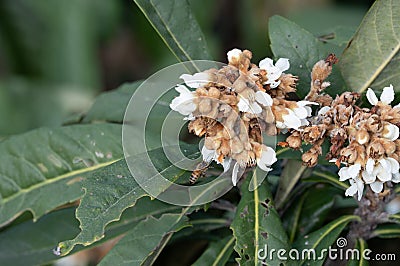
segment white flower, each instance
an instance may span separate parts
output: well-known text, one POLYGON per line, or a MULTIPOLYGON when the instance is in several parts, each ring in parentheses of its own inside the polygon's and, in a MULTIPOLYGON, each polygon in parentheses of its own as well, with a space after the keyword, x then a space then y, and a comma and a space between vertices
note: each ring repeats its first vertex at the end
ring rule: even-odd
POLYGON ((349 180, 350 184, 350 187, 345 191, 345 195, 348 196, 352 196, 358 192, 358 200, 360 200, 362 196, 364 187, 364 183, 358 176, 353 179, 351 179, 349 180))
POLYGON ((261 91, 257 91, 255 94, 254 100, 248 99, 245 98, 240 95, 240 99, 238 103, 238 105, 239 111, 244 112, 255 114, 258 114, 262 112, 262 108, 259 104, 266 107, 268 106, 272 106, 273 102, 273 101, 270 95, 266 93, 261 91))
POLYGON ((240 59, 240 55, 242 54, 242 50, 235 48, 233 49, 229 51, 228 51, 227 55, 228 59, 228 62, 232 62, 237 61, 240 59))
POLYGON ((262 107, 261 109, 260 105, 255 102, 252 102, 247 99, 243 98, 245 97, 240 97, 238 104, 239 111, 244 112, 255 114, 258 114, 262 112, 262 107))
POLYGON ((273 105, 273 101, 272 97, 268 94, 264 92, 260 91, 257 91, 255 94, 255 98, 257 102, 258 102, 264 106, 267 107, 267 106, 271 106, 273 105))
POLYGON ((384 127, 382 136, 392 141, 398 139, 399 135, 399 129, 396 125, 389 123, 387 123, 384 127))
POLYGON ((172 100, 170 107, 171 109, 180 113, 183 115, 189 115, 189 120, 191 117, 192 112, 196 109, 196 105, 194 104, 193 100, 195 97, 193 92, 192 92, 184 86, 182 85, 178 85, 175 89, 176 91, 180 93, 180 95, 172 100))
POLYGON ((350 187, 346 190, 345 195, 348 196, 352 196, 356 193, 358 192, 358 200, 360 200, 361 199, 364 187, 364 183, 359 177, 359 173, 361 169, 361 165, 359 164, 355 164, 348 167, 342 167, 339 171, 339 180, 342 181, 349 180, 350 184, 350 187))
MULTIPOLYGON (((269 167, 277 161, 276 154, 274 150, 270 147, 263 145, 262 146, 261 157, 257 159, 257 165, 264 171, 268 172, 272 170, 273 169, 269 167)), ((232 182, 235 187, 243 172, 245 168, 241 167, 241 165, 237 162, 236 162, 233 169, 232 176, 232 182)))
POLYGON ((339 181, 344 181, 350 179, 354 179, 358 176, 361 169, 361 165, 357 163, 348 167, 343 167, 339 170, 338 174, 340 178, 339 177, 339 181))
POLYGON ((287 114, 283 115, 282 114, 283 123, 279 123, 277 122, 276 126, 281 129, 290 128, 298 130, 300 128, 299 127, 303 126, 308 125, 309 121, 305 118, 311 116, 312 108, 306 105, 310 105, 308 104, 318 105, 317 103, 308 101, 301 101, 297 102, 297 107, 296 107, 292 109, 286 108, 287 114))
POLYGON ((288 70, 290 66, 289 61, 289 59, 285 58, 280 58, 275 64, 274 66, 273 61, 273 60, 269 58, 265 58, 259 62, 259 68, 267 71, 267 78, 268 80, 264 83, 266 84, 270 84, 270 88, 275 88, 279 85, 281 81, 279 80, 278 80, 284 71, 288 70))
POLYGON ((182 74, 179 78, 183 79, 186 85, 191 88, 198 88, 210 82, 210 78, 208 73, 202 72, 198 73, 193 74, 195 75, 186 74, 182 74))
POLYGON ((201 152, 203 157, 203 161, 210 163, 214 160, 214 161, 223 166, 224 172, 228 171, 230 167, 231 161, 233 159, 226 157, 222 162, 218 161, 218 156, 216 152, 216 150, 211 150, 206 148, 205 145, 204 145, 201 152))
POLYGON ((323 107, 318 111, 318 115, 324 115, 332 108, 329 106, 325 106, 323 107))
POLYGON ((276 154, 274 150, 270 147, 263 145, 263 149, 261 155, 261 157, 257 160, 257 164, 263 171, 267 171, 268 172, 272 170, 270 167, 271 165, 277 161, 276 154))
MULTIPOLYGON (((382 103, 390 105, 390 104, 394 99, 394 92, 392 84, 388 87, 385 87, 380 97, 380 100, 382 103)), ((377 105, 378 103, 378 99, 377 97, 371 88, 368 88, 366 95, 367 98, 369 102, 373 105, 377 105)))

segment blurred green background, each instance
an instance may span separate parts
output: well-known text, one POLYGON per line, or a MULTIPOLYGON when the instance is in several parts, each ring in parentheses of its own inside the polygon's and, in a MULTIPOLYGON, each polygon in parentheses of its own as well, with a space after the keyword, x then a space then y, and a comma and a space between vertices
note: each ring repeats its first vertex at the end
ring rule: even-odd
MULTIPOLYGON (((70 116, 86 111, 96 95, 103 91, 113 89, 125 82, 146 78, 157 70, 177 62, 136 6, 132 0, 0 0, 0 139, 11 134, 21 133, 36 127, 60 125, 70 116)), ((366 11, 374 1, 368 0, 281 0, 190 0, 193 11, 206 37, 211 53, 216 60, 225 62, 226 51, 235 47, 252 50, 256 61, 270 55, 267 27, 268 16, 279 14, 293 20, 317 36, 328 36, 331 31, 338 28, 349 38, 353 34, 366 11)), ((335 41, 345 46, 347 42, 347 38, 335 41)))

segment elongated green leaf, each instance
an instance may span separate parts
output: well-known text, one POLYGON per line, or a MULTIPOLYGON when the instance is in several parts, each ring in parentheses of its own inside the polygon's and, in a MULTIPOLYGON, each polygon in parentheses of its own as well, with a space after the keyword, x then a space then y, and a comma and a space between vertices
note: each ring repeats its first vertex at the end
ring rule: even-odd
POLYGON ((217 241, 211 242, 208 247, 202 255, 197 259, 195 263, 191 264, 194 266, 224 266, 229 258, 233 251, 233 247, 235 239, 233 236, 229 236, 217 241))
POLYGON ((304 252, 310 251, 309 256, 311 257, 308 259, 296 258, 298 265, 302 265, 308 263, 314 265, 323 265, 325 259, 327 255, 327 251, 323 252, 323 250, 327 250, 337 239, 341 233, 348 223, 354 220, 361 219, 357 216, 350 215, 348 216, 344 216, 326 225, 320 229, 309 234, 299 239, 293 244, 293 248, 297 250, 300 255, 304 252))
MULTIPOLYGON (((288 58, 290 61, 290 68, 288 72, 293 74, 299 76, 300 80, 298 86, 297 94, 302 98, 309 92, 311 79, 310 77, 313 65, 318 61, 326 58, 329 54, 333 52, 331 48, 332 44, 326 45, 309 32, 290 21, 280 16, 273 16, 269 21, 269 34, 271 42, 271 48, 275 57, 278 58, 288 58)), ((334 68, 332 74, 328 79, 332 84, 332 95, 345 91, 345 84, 337 68, 334 68)), ((329 87, 326 92, 330 93, 329 87)))
MULTIPOLYGON (((234 248, 241 258, 236 259, 240 265, 260 265, 261 261, 258 256, 261 249, 265 250, 265 246, 269 249, 288 249, 289 247, 287 236, 281 222, 278 214, 272 203, 272 197, 268 187, 267 181, 253 191, 248 190, 250 178, 246 178, 245 182, 241 185, 242 197, 237 208, 236 214, 231 225, 236 242, 234 248)), ((278 265, 283 262, 276 258, 269 258, 268 255, 264 262, 267 262, 268 265, 278 265)), ((257 183, 254 177, 251 181, 257 183)))
POLYGON ((361 239, 357 239, 356 244, 354 248, 358 250, 359 254, 359 259, 356 258, 358 257, 354 257, 354 259, 350 260, 350 262, 346 265, 349 266, 368 266, 369 264, 369 262, 365 259, 363 255, 367 248, 367 244, 366 241, 360 238, 361 239))
POLYGON ((58 206, 76 200, 82 195, 81 186, 81 181, 86 178, 86 174, 94 170, 108 165, 122 157, 121 142, 119 138, 121 126, 110 124, 98 124, 94 125, 78 125, 51 129, 43 128, 10 138, 0 143, 0 226, 11 221, 21 213, 28 210, 33 214, 34 220, 58 206))
MULTIPOLYGON (((142 197, 149 195, 137 183, 130 173, 129 169, 124 159, 92 174, 91 179, 83 184, 85 193, 77 210, 76 216, 80 223, 81 233, 72 240, 65 241, 59 244, 57 249, 60 255, 67 255, 77 244, 88 245, 97 241, 104 237, 104 229, 106 225, 113 221, 119 220, 123 211, 129 207, 134 206, 137 200, 142 197)), ((171 177, 171 181, 175 181, 185 172, 171 164, 162 152, 162 147, 148 152, 149 156, 154 159, 153 164, 162 172, 171 177)), ((136 170, 136 174, 141 174, 148 177, 149 184, 154 181, 155 177, 151 175, 151 171, 145 163, 140 163, 143 157, 143 153, 130 158, 130 160, 139 162, 136 170), (138 167, 142 164, 142 168, 138 167)), ((197 147, 193 146, 188 146, 186 152, 187 156, 199 154, 197 147)), ((160 193, 167 187, 160 187, 160 193)))
POLYGON ((326 171, 314 171, 312 175, 311 176, 304 179, 305 182, 311 182, 326 183, 331 184, 334 186, 343 190, 346 190, 349 186, 349 185, 343 182, 339 181, 339 180, 338 176, 326 171))
POLYGON ((399 238, 400 236, 400 226, 396 224, 397 225, 391 224, 384 224, 386 225, 382 225, 378 226, 378 228, 374 230, 373 235, 374 236, 381 238, 399 238))
POLYGON ((184 217, 180 214, 164 214, 158 219, 151 216, 142 221, 124 236, 99 264, 100 265, 141 265, 146 259, 157 247, 164 237, 183 228, 188 225, 187 223, 187 217, 184 217))
POLYGON ((282 172, 279 182, 278 190, 275 197, 276 207, 279 209, 285 201, 293 188, 304 172, 307 168, 307 167, 303 165, 302 161, 290 160, 288 160, 286 165, 282 172))
POLYGON ((360 27, 343 54, 340 63, 341 72, 349 87, 353 91, 362 92, 371 87, 381 90, 383 86, 394 85, 400 83, 400 66, 399 61, 400 57, 399 53, 400 47, 400 29, 398 25, 400 22, 400 1, 378 0, 374 4, 363 19, 360 27))
MULTIPOLYGON (((59 258, 53 254, 52 250, 60 239, 65 239, 72 238, 79 233, 79 224, 75 217, 75 208, 69 208, 49 213, 35 223, 31 221, 27 221, 11 227, 0 233, 0 261, 5 265, 16 265, 26 266, 28 261, 32 265, 41 265, 52 261, 59 258)), ((162 202, 145 197, 139 200, 137 204, 132 208, 126 210, 119 221, 111 223, 106 228, 104 240, 98 242, 99 244, 131 230, 140 221, 150 215, 156 217, 163 213, 178 213, 182 211, 182 207, 166 204, 162 202)), ((82 250, 83 246, 72 250, 75 252, 82 250)))
POLYGON ((335 201, 337 195, 342 193, 341 190, 325 185, 320 185, 309 189, 306 196, 300 217, 299 222, 298 233, 302 236, 311 232, 315 230, 321 226, 334 205, 335 201))
POLYGON ((163 40, 179 61, 188 61, 198 59, 211 59, 211 57, 208 53, 205 39, 191 11, 187 0, 174 0, 170 1, 158 0, 134 0, 143 13, 163 40))
POLYGON ((139 82, 128 83, 124 84, 115 90, 101 94, 98 96, 92 106, 83 119, 83 122, 104 121, 108 121, 113 122, 122 123, 126 109, 128 103, 134 92, 137 88, 142 82, 138 81, 139 82))

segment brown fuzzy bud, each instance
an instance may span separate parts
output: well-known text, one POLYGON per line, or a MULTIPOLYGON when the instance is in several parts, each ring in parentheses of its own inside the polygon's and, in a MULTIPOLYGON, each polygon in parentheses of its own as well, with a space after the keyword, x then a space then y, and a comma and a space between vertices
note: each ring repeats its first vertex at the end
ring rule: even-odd
POLYGON ((287 144, 288 142, 289 147, 295 149, 299 149, 301 147, 302 143, 302 141, 300 135, 299 136, 298 132, 294 132, 293 134, 286 139, 287 144))
POLYGON ((242 152, 244 148, 242 143, 240 139, 238 137, 234 137, 231 142, 231 145, 232 153, 238 153, 242 152))
POLYGON ((218 99, 219 98, 221 93, 220 90, 215 87, 210 87, 208 91, 208 96, 214 98, 218 99))
POLYGON ((212 106, 211 101, 210 99, 205 97, 200 97, 202 98, 199 98, 198 106, 198 110, 201 116, 202 115, 207 115, 211 110, 212 106))
POLYGON ((206 148, 212 150, 216 150, 220 147, 221 143, 221 139, 217 138, 207 137, 206 136, 204 144, 206 148))
POLYGON ((322 153, 322 149, 320 146, 316 145, 314 145, 309 151, 305 152, 302 156, 302 161, 309 167, 313 167, 317 164, 318 160, 318 155, 322 153))
POLYGON ((367 147, 367 156, 370 158, 377 159, 381 157, 381 156, 385 154, 385 150, 380 139, 379 138, 375 138, 367 147))
POLYGON ((358 156, 358 154, 355 147, 350 145, 349 147, 343 148, 340 152, 341 158, 342 156, 342 161, 344 161, 350 164, 353 164, 356 160, 358 156))

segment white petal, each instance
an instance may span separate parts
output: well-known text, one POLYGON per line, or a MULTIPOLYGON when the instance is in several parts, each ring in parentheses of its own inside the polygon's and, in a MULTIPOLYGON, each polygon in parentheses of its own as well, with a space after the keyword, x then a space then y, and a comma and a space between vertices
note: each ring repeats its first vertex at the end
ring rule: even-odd
POLYGON ((203 160, 207 162, 211 162, 211 161, 216 158, 215 157, 216 153, 215 150, 211 150, 206 148, 205 145, 204 145, 201 152, 203 157, 203 160))
POLYGON ((181 93, 180 96, 177 97, 173 99, 170 105, 170 107, 171 109, 180 113, 183 115, 189 115, 196 109, 196 105, 193 102, 193 98, 194 98, 192 93, 181 93))
POLYGON ((394 99, 394 92, 392 84, 388 87, 385 87, 380 97, 381 101, 386 104, 390 104, 394 99))
POLYGON ((345 196, 352 196, 357 193, 357 189, 358 190, 356 185, 355 182, 355 180, 354 182, 351 178, 350 181, 351 185, 345 192, 345 196))
POLYGON ((261 91, 257 91, 255 94, 255 98, 257 102, 258 102, 264 106, 272 106, 273 102, 273 100, 270 95, 266 93, 261 91))
POLYGON ((250 108, 250 104, 248 100, 244 98, 240 98, 240 99, 237 105, 238 105, 239 111, 244 112, 248 112, 250 108))
POLYGON ((394 173, 392 177, 392 180, 391 181, 395 183, 399 183, 400 181, 400 173, 394 173))
POLYGON ((276 162, 277 160, 275 151, 270 147, 266 146, 264 146, 261 154, 261 158, 257 162, 260 167, 260 168, 264 170, 263 166, 269 166, 276 162))
POLYGON ((282 73, 282 71, 277 67, 274 66, 270 68, 267 71, 267 77, 269 81, 270 82, 274 81, 280 78, 280 77, 282 73))
POLYGON ((395 108, 400 108, 400 103, 396 105, 392 108, 394 109, 395 108))
POLYGON ((193 75, 187 74, 183 74, 179 77, 182 79, 183 79, 186 85, 192 88, 198 88, 206 84, 210 81, 209 75, 208 73, 200 72, 201 73, 196 73, 193 75))
POLYGON ((366 96, 368 100, 372 105, 376 105, 378 103, 378 99, 376 95, 375 94, 372 89, 368 88, 366 95, 366 96))
POLYGON ((310 101, 308 101, 302 100, 304 101, 299 101, 298 100, 297 105, 301 106, 312 105, 319 105, 318 103, 310 101))
POLYGON ((262 107, 261 109, 260 105, 255 102, 253 102, 250 107, 249 112, 253 114, 258 114, 262 112, 262 107))
POLYGON ((366 166, 366 170, 368 174, 372 174, 374 169, 375 163, 376 162, 372 159, 370 157, 367 161, 366 166))
POLYGON ((308 114, 308 110, 306 108, 302 107, 297 107, 299 108, 294 108, 293 111, 296 115, 298 118, 303 119, 307 118, 308 114))
POLYGON ((358 192, 358 200, 360 200, 363 194, 364 184, 364 182, 359 178, 354 179, 356 180, 356 184, 358 192))
POLYGON ((275 64, 276 68, 277 67, 283 72, 289 69, 290 66, 289 59, 285 58, 280 58, 275 64))
POLYGON ((361 169, 361 165, 357 163, 358 164, 350 165, 352 166, 348 167, 347 174, 352 178, 353 178, 357 177, 361 169))
POLYGON ((235 60, 238 60, 242 52, 242 50, 235 48, 227 52, 227 57, 229 62, 231 62, 235 60))
POLYGON ((327 113, 331 108, 330 106, 326 106, 322 107, 318 112, 318 115, 323 115, 327 113))
POLYGON ((192 121, 196 119, 196 116, 195 118, 191 112, 188 116, 183 118, 183 120, 185 120, 192 121))
POLYGON ((340 178, 339 177, 339 181, 344 181, 350 178, 350 177, 347 172, 348 171, 348 167, 343 167, 339 170, 338 174, 340 178))
POLYGON ((378 193, 380 193, 382 191, 383 187, 383 183, 378 181, 375 182, 371 184, 370 185, 371 188, 373 192, 378 193))
POLYGON ((229 158, 225 158, 222 164, 223 166, 224 172, 226 172, 230 169, 230 165, 232 160, 229 156, 229 158))
POLYGON ((391 167, 391 173, 394 174, 399 172, 399 162, 393 158, 389 157, 385 159, 390 163, 391 167))
POLYGON ((390 167, 388 170, 386 167, 386 169, 381 166, 383 165, 379 165, 378 168, 379 169, 377 174, 377 178, 381 181, 383 182, 390 181, 392 177, 392 175, 390 171, 390 167))
POLYGON ((365 183, 368 184, 372 183, 376 181, 376 176, 372 174, 369 174, 367 171, 363 171, 362 173, 362 177, 365 183))
POLYGON ((306 119, 300 119, 301 122, 301 126, 307 126, 309 123, 310 122, 306 119))
MULTIPOLYGON (((186 86, 182 85, 177 85, 175 88, 175 90, 181 94, 190 94, 192 93, 186 86)), ((183 74, 186 75, 188 74, 183 74)))
POLYGON ((274 67, 273 62, 273 60, 269 58, 266 58, 262 60, 259 63, 259 68, 265 70, 267 70, 271 68, 272 67, 274 67))
POLYGON ((283 122, 277 121, 276 122, 276 127, 280 129, 285 129, 286 127, 286 126, 283 122))
POLYGON ((232 180, 233 186, 236 186, 238 179, 239 164, 236 162, 233 169, 232 176, 232 180))
POLYGON ((301 120, 297 117, 293 111, 287 108, 285 109, 289 112, 288 113, 287 115, 283 115, 282 117, 284 120, 285 125, 289 128, 296 129, 298 129, 301 125, 301 120))

